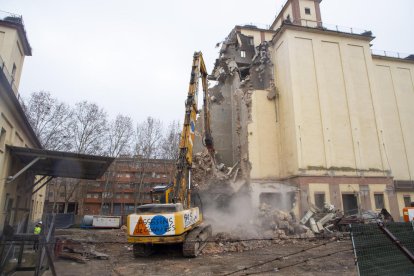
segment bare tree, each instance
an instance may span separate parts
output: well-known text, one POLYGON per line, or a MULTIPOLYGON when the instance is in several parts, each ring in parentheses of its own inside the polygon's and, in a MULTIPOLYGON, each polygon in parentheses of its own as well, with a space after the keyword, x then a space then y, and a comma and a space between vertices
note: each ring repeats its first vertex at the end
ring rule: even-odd
MULTIPOLYGON (((132 120, 129 116, 118 115, 115 120, 110 122, 109 127, 107 134, 106 141, 106 152, 108 156, 115 157, 119 157, 120 154, 130 154, 133 148, 132 144, 132 140, 134 133, 132 120)), ((103 214, 107 203, 110 203, 110 210, 113 210, 113 197, 107 197, 110 193, 110 189, 112 186, 112 194, 114 194, 114 186, 116 185, 115 181, 116 177, 115 177, 117 169, 116 158, 106 173, 106 178, 103 195, 101 205, 101 213, 103 214), (111 202, 106 202, 108 200, 111 202)))
POLYGON ((158 153, 159 146, 162 139, 162 125, 160 120, 150 117, 149 117, 144 121, 137 124, 136 135, 136 140, 135 153, 140 157, 141 161, 141 167, 138 190, 137 187, 137 183, 135 183, 134 206, 135 212, 139 198, 141 203, 142 201, 141 192, 145 175, 146 169, 151 158, 156 158, 158 153))
POLYGON ((70 127, 72 133, 71 137, 73 141, 74 151, 78 153, 89 154, 101 154, 103 151, 103 141, 107 132, 107 116, 106 112, 95 104, 85 101, 76 103, 70 127))
POLYGON ((65 178, 57 178, 53 180, 48 184, 48 191, 53 191, 53 200, 52 198, 53 205, 51 209, 53 213, 58 213, 60 208, 58 208, 58 202, 63 202, 63 210, 62 208, 63 213, 68 213, 69 201, 77 201, 77 193, 81 180, 77 179, 65 178))
POLYGON ((145 121, 137 124, 136 133, 136 140, 135 153, 141 156, 146 159, 152 158, 156 158, 158 154, 159 145, 162 138, 162 125, 160 120, 151 117, 147 117, 145 121))
POLYGON ((179 122, 174 120, 174 121, 170 122, 166 131, 164 135, 163 136, 162 141, 160 147, 160 157, 164 159, 169 159, 174 160, 178 158, 179 150, 179 145, 181 130, 181 126, 179 122))
POLYGON ((130 153, 133 135, 134 135, 133 124, 132 120, 129 116, 118 115, 114 121, 110 122, 107 137, 107 154, 112 157, 117 157, 121 154, 125 154, 130 153))
POLYGON ((69 202, 72 198, 75 202, 76 201, 77 195, 76 193, 81 182, 81 180, 79 179, 63 178, 59 178, 59 188, 60 192, 61 190, 63 191, 64 203, 64 211, 62 211, 66 214, 68 212, 69 202))
POLYGON ((51 96, 50 92, 42 91, 32 93, 28 99, 23 99, 22 105, 25 112, 32 127, 44 148, 51 150, 70 150, 71 146, 68 142, 69 130, 69 119, 72 115, 70 107, 64 103, 60 102, 51 96))

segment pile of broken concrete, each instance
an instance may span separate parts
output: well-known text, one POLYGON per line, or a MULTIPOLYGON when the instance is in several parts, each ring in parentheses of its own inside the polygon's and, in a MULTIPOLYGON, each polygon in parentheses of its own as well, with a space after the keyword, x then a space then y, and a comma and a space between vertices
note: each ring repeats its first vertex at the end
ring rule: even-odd
POLYGON ((213 166, 211 158, 207 150, 202 152, 197 153, 193 156, 192 171, 192 180, 194 188, 198 190, 202 190, 206 188, 207 183, 209 183, 209 181, 213 176, 213 166))
POLYGON ((297 222, 293 212, 287 212, 274 208, 267 204, 263 203, 259 209, 259 213, 257 217, 256 223, 259 229, 261 229, 263 237, 267 238, 278 239, 299 238, 313 238, 314 234, 310 230, 309 228, 304 225, 297 222))
POLYGON ((212 239, 207 245, 203 251, 204 253, 215 254, 226 252, 241 252, 276 244, 282 245, 288 243, 296 243, 300 239, 306 240, 314 238, 315 234, 307 227, 298 223, 292 213, 279 210, 267 204, 262 204, 259 209, 259 211, 255 217, 248 221, 249 225, 239 226, 232 230, 227 232, 220 232, 215 234, 212 239), (254 232, 247 230, 252 228, 256 230, 254 232))
POLYGON ((196 153, 193 158, 192 169, 192 184, 194 189, 201 192, 206 191, 213 192, 215 188, 220 189, 215 192, 223 193, 231 193, 232 191, 230 184, 233 174, 233 169, 235 168, 228 167, 221 163, 219 164, 214 164, 213 159, 208 151, 204 150, 203 152, 196 153), (231 189, 227 192, 226 189, 231 189))
POLYGON ((337 225, 338 219, 342 218, 343 216, 340 210, 335 209, 333 205, 326 203, 323 208, 319 208, 312 204, 310 204, 310 208, 300 221, 300 224, 308 226, 312 231, 313 233, 318 234, 327 233, 331 233, 335 230, 337 230, 337 225))

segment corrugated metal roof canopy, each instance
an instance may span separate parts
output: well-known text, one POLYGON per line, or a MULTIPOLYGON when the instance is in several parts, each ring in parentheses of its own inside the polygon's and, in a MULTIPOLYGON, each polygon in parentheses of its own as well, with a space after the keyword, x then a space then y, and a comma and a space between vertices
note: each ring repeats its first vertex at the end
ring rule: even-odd
POLYGON ((21 147, 7 146, 12 156, 16 158, 25 166, 33 162, 33 164, 27 169, 31 171, 36 175, 41 175, 57 177, 62 177, 82 179, 96 179, 101 177, 115 158, 108 157, 89 155, 39 149, 33 149, 21 147), (36 161, 33 161, 37 158, 40 158, 36 161))

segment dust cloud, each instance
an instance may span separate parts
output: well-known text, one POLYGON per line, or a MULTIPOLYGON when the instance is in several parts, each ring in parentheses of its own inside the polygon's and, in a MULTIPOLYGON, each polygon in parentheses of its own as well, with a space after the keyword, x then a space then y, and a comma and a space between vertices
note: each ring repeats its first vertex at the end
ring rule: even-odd
POLYGON ((215 233, 225 232, 244 237, 258 236, 259 232, 255 222, 258 216, 258 210, 252 207, 250 196, 246 193, 242 193, 231 197, 221 198, 212 198, 203 201, 204 205, 204 213, 206 220, 206 222, 212 225, 213 231, 215 233))
POLYGON ((262 193, 260 208, 253 206, 249 191, 245 190, 241 193, 234 194, 230 196, 219 195, 215 196, 208 196, 204 195, 203 206, 203 210, 206 222, 212 225, 214 234, 221 233, 225 233, 231 236, 245 239, 252 238, 275 237, 279 238, 288 235, 300 234, 307 230, 300 227, 292 211, 296 199, 290 188, 284 190, 279 190, 279 193, 262 193))

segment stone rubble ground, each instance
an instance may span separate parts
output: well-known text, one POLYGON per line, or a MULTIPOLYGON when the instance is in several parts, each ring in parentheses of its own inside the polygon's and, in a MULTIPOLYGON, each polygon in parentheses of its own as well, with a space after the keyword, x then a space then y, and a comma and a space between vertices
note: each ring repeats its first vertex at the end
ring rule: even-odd
MULTIPOLYGON (((274 240, 230 242, 241 237, 225 233, 216 233, 199 257, 190 259, 182 257, 179 246, 170 246, 163 249, 151 257, 145 258, 134 258, 131 246, 126 243, 126 236, 122 229, 101 230, 95 229, 77 229, 56 230, 56 236, 70 238, 81 241, 87 246, 95 246, 98 251, 109 255, 109 260, 90 259, 85 263, 79 263, 69 260, 59 259, 54 262, 59 275, 99 275, 103 276, 110 275, 221 275, 249 266, 260 264, 267 260, 298 252, 304 252, 297 255, 287 257, 275 262, 249 270, 249 272, 257 272, 275 268, 279 268, 303 261, 302 263, 280 271, 281 275, 331 275, 337 273, 341 275, 355 275, 355 269, 351 243, 349 239, 338 241, 332 239, 328 240, 310 239, 293 239, 282 235, 280 239, 274 240), (323 259, 310 259, 324 254, 339 251, 345 252, 336 254, 323 259), (308 249, 324 243, 329 243, 325 245, 308 251, 308 249)), ((51 275, 50 271, 46 271, 45 276, 51 275)))

